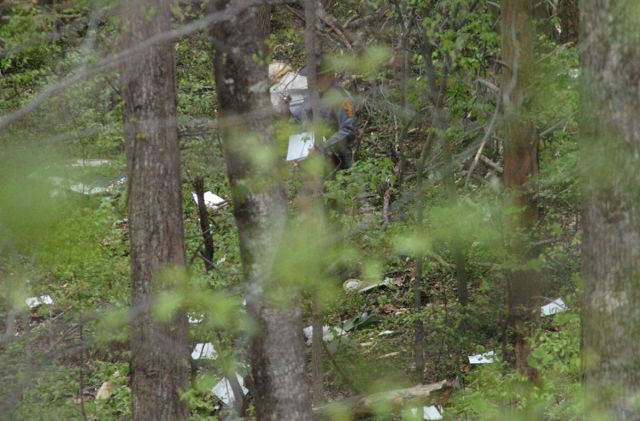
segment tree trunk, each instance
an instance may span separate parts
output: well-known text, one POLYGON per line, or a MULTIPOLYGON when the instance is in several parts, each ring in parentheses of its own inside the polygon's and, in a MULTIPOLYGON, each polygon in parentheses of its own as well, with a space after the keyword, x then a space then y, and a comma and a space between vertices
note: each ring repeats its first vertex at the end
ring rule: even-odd
POLYGON ((561 31, 560 38, 562 42, 572 42, 577 44, 579 37, 579 13, 578 0, 560 0, 559 5, 558 13, 561 23, 561 31))
MULTIPOLYGON (((501 11, 502 53, 505 64, 502 85, 502 97, 505 115, 504 160, 504 185, 513 191, 514 197, 513 205, 520 210, 515 216, 511 230, 515 231, 509 240, 517 261, 522 265, 535 256, 532 249, 528 245, 527 237, 531 234, 537 221, 537 209, 535 201, 535 191, 529 180, 538 173, 537 157, 538 143, 534 127, 527 115, 528 108, 531 101, 531 87, 533 80, 534 52, 533 44, 535 35, 532 21, 533 3, 528 0, 503 0, 501 11)), ((538 292, 538 285, 535 274, 530 270, 514 270, 507 277, 509 342, 514 347, 512 358, 518 371, 533 380, 537 377, 536 371, 527 363, 531 351, 528 342, 533 323, 537 320, 536 299, 538 292)))
MULTIPOLYGON (((187 405, 180 398, 180 391, 187 386, 188 373, 187 322, 185 313, 180 312, 168 323, 153 321, 150 308, 154 295, 171 284, 161 272, 165 269, 185 265, 179 146, 176 122, 176 88, 173 43, 169 41, 155 44, 127 61, 121 66, 121 78, 124 103, 124 130, 129 188, 128 193, 128 210, 131 250, 132 307, 134 316, 131 343, 131 386, 133 398, 133 420, 178 420, 187 418, 187 405)), ((127 25, 123 35, 125 48, 129 48, 150 37, 171 29, 170 0, 131 0, 122 3, 123 12, 127 25)))
POLYGON ((205 269, 208 273, 213 267, 214 244, 209 216, 204 197, 205 193, 204 182, 204 177, 198 176, 193 180, 192 185, 196 194, 200 227, 203 238, 204 250, 202 255, 204 262, 205 269))
POLYGON ((637 30, 637 3, 619 0, 590 0, 581 2, 582 39, 594 39, 582 52, 583 82, 582 162, 586 184, 583 213, 584 223, 584 235, 582 245, 582 276, 584 281, 583 314, 583 363, 588 396, 594 406, 609 413, 602 417, 620 420, 640 420, 637 397, 640 392, 640 355, 635 347, 640 334, 640 289, 638 285, 640 269, 640 208, 638 200, 640 181, 638 169, 640 162, 640 121, 637 117, 637 111, 640 107, 640 74, 637 63, 640 59, 637 30))
MULTIPOLYGON (((219 24, 212 28, 210 34, 215 44, 228 46, 229 53, 216 50, 214 66, 217 92, 223 126, 223 147, 233 197, 234 211, 239 237, 244 276, 248 285, 247 310, 257 323, 257 332, 251 339, 250 351, 256 412, 258 420, 312 420, 308 386, 304 371, 304 348, 299 297, 286 286, 278 283, 271 273, 276 253, 285 229, 287 214, 287 199, 276 170, 282 158, 274 151, 275 141, 271 123, 268 76, 265 49, 266 28, 263 8, 251 7, 237 16, 233 23, 219 24), (267 165, 250 154, 268 153, 270 161, 267 165)), ((215 0, 211 5, 218 10, 224 8, 229 1, 215 0)))

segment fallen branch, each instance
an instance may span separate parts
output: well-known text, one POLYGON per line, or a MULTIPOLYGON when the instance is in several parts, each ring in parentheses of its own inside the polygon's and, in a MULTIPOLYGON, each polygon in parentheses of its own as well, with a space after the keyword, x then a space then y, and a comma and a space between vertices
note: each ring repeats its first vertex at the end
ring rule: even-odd
POLYGON ((410 388, 400 389, 376 393, 369 395, 361 395, 339 401, 335 401, 319 407, 314 408, 314 414, 320 418, 330 417, 334 413, 338 412, 342 414, 346 412, 350 414, 353 420, 366 417, 376 413, 381 408, 386 408, 390 411, 396 413, 409 406, 414 406, 434 404, 442 405, 446 403, 453 389, 452 385, 446 381, 425 385, 418 385, 410 388))

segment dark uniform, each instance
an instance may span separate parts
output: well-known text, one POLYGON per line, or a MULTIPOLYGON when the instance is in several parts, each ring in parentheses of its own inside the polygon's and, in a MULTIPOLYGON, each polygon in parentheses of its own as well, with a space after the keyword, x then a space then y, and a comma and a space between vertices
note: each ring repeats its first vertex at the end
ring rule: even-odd
MULTIPOLYGON (((318 142, 316 148, 331 158, 336 169, 347 169, 351 167, 353 162, 352 151, 352 145, 355 138, 356 130, 355 122, 352 105, 345 91, 334 83, 327 91, 323 93, 320 99, 320 105, 323 121, 329 126, 332 131, 324 143, 318 142)), ((310 97, 307 96, 304 100, 303 106, 289 110, 294 119, 302 123, 306 123, 311 121, 313 116, 310 97)))

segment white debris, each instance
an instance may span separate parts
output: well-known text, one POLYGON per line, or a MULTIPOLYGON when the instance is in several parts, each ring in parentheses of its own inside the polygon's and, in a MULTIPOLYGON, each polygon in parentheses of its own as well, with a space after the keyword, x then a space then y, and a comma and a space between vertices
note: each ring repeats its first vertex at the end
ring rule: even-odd
POLYGON ((188 320, 189 324, 198 324, 202 322, 204 320, 204 316, 201 314, 188 314, 188 320))
POLYGON ((563 312, 567 310, 567 307, 562 298, 558 298, 549 303, 545 305, 541 306, 541 317, 549 316, 554 314, 563 312))
POLYGON ((106 187, 92 186, 80 183, 70 186, 70 190, 81 194, 90 195, 105 193, 111 192, 114 186, 112 185, 106 187))
POLYGON ((468 356, 468 359, 470 364, 482 364, 493 363, 495 360, 495 353, 494 351, 490 351, 485 353, 468 356))
POLYGON ((343 287, 347 292, 356 291, 359 289, 360 285, 360 281, 356 279, 349 279, 343 283, 343 287))
POLYGON ((369 285, 364 287, 359 290, 360 293, 367 292, 374 289, 382 287, 388 287, 392 285, 393 281, 392 279, 387 277, 381 282, 369 285))
POLYGON ((73 167, 94 167, 106 165, 110 163, 111 161, 103 159, 79 159, 74 161, 71 165, 73 167))
POLYGON ((313 132, 302 132, 304 133, 294 134, 289 137, 289 141, 286 161, 294 161, 301 160, 307 157, 310 153, 314 146, 314 136, 313 132))
POLYGON ((26 304, 31 308, 34 308, 40 305, 46 304, 47 305, 52 305, 53 303, 53 299, 48 295, 42 295, 44 296, 34 297, 30 297, 25 300, 26 304))
POLYGON ((308 85, 306 77, 294 72, 289 72, 282 77, 279 81, 270 88, 270 95, 272 104, 274 107, 278 107, 280 102, 283 97, 287 97, 289 101, 288 105, 290 112, 295 113, 303 106, 305 97, 308 91, 308 85))
POLYGON ((379 337, 386 336, 390 336, 395 334, 396 332, 392 330, 384 330, 378 334, 379 337))
MULTIPOLYGON (((233 394, 232 388, 230 383, 227 378, 224 378, 212 388, 212 392, 226 405, 230 405, 234 402, 235 398, 233 394)), ((236 376, 241 387, 243 393, 245 396, 248 392, 248 389, 244 385, 244 379, 240 375, 236 373, 236 376)))
MULTIPOLYGON (((423 406, 423 420, 439 420, 443 419, 443 412, 441 407, 435 406, 423 406)), ((411 411, 414 417, 418 414, 418 408, 412 408, 411 411)))
POLYGON ((393 279, 386 277, 382 282, 372 283, 364 282, 360 280, 353 278, 348 280, 343 283, 343 287, 345 291, 350 292, 356 291, 361 293, 370 291, 377 288, 384 287, 388 287, 393 285, 393 279))
MULTIPOLYGON (((220 197, 209 191, 206 191, 204 195, 205 206, 212 209, 216 209, 225 203, 226 203, 226 200, 220 197)), ((197 205, 198 203, 198 199, 196 193, 191 193, 197 205)))
MULTIPOLYGON (((346 331, 338 327, 333 327, 325 325, 323 328, 323 342, 332 342, 336 336, 343 336, 347 334, 346 331)), ((313 330, 313 326, 308 326, 303 329, 303 333, 306 339, 307 345, 312 343, 313 330)))
POLYGON ((217 357, 217 353, 211 343, 197 343, 191 355, 192 359, 196 360, 201 359, 214 359, 217 357))

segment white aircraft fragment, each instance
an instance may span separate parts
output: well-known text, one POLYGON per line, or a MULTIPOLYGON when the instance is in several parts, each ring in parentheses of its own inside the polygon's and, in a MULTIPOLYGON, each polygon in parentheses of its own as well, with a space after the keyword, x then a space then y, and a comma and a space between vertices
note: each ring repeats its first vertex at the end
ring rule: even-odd
POLYGON ((82 183, 78 183, 70 186, 70 190, 81 194, 90 195, 105 193, 111 192, 114 186, 112 185, 106 187, 94 186, 87 185, 82 183))
MULTIPOLYGON (((211 390, 224 404, 228 406, 232 404, 235 400, 231 385, 227 378, 224 378, 214 386, 211 390)), ((243 377, 236 373, 236 376, 241 387, 243 393, 245 396, 248 392, 248 389, 244 385, 244 381, 243 377)))
POLYGON ((74 161, 71 165, 73 167, 94 167, 106 165, 110 163, 111 162, 110 160, 100 159, 79 159, 74 161))
POLYGON ((286 97, 288 101, 288 108, 293 113, 298 112, 303 105, 305 97, 308 92, 308 83, 306 77, 294 72, 289 72, 282 77, 278 82, 271 86, 270 91, 271 102, 274 107, 278 107, 281 100, 286 97))
MULTIPOLYGON (((346 335, 347 333, 346 331, 338 327, 333 327, 325 325, 323 328, 323 342, 331 342, 337 337, 346 335)), ((306 339, 307 345, 312 343, 313 330, 313 326, 308 326, 303 329, 303 333, 306 339)))
MULTIPOLYGON (((443 412, 441 407, 435 406, 423 406, 423 420, 439 420, 443 419, 443 412)), ((414 417, 418 414, 418 408, 412 408, 411 411, 414 417)))
POLYGON ((362 293, 367 292, 374 289, 382 287, 388 287, 392 285, 393 281, 392 279, 387 277, 381 282, 380 282, 366 286, 363 288, 359 289, 359 292, 362 293))
POLYGON ((468 356, 468 359, 470 364, 482 364, 493 363, 495 360, 495 353, 494 351, 490 351, 485 353, 468 356))
MULTIPOLYGON (((216 209, 222 205, 226 203, 226 200, 220 197, 209 191, 206 191, 204 195, 205 206, 212 209, 216 209)), ((191 193, 197 205, 198 203, 198 199, 196 193, 191 193)))
POLYGON ((204 320, 204 316, 201 314, 188 314, 188 320, 189 324, 198 324, 202 322, 204 320))
POLYGON ((354 292, 356 291, 362 293, 370 291, 377 288, 384 287, 389 287, 393 285, 393 280, 388 277, 381 282, 371 283, 359 280, 354 278, 348 280, 343 283, 343 287, 346 292, 354 292))
POLYGON ((26 298, 25 302, 30 308, 34 308, 40 305, 46 304, 47 305, 52 305, 53 303, 53 299, 48 295, 42 295, 44 296, 26 298))
POLYGON ((302 132, 304 133, 294 134, 289 137, 289 141, 286 161, 296 161, 304 159, 309 155, 314 146, 314 136, 313 132, 302 132))
POLYGON ((549 316, 566 311, 567 307, 562 298, 558 298, 549 303, 545 305, 541 306, 541 317, 549 316))
POLYGON ((197 343, 191 355, 192 359, 196 360, 201 359, 214 359, 217 357, 217 353, 212 344, 210 343, 197 343))

